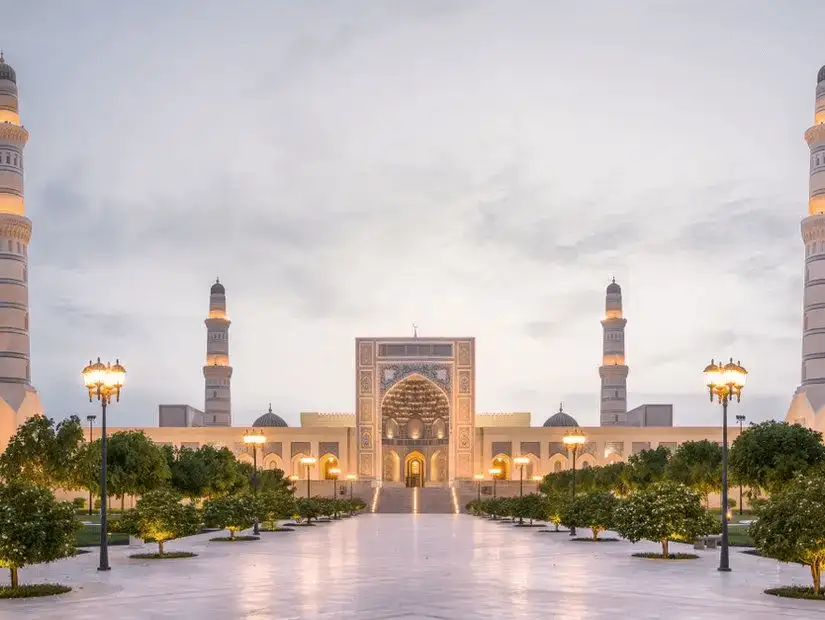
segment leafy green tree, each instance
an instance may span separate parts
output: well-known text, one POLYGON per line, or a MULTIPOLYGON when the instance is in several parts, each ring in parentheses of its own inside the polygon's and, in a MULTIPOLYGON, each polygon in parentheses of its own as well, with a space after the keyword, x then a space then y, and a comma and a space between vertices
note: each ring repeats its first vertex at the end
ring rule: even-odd
POLYGON ((226 447, 219 448, 209 445, 203 445, 197 451, 203 461, 205 472, 205 477, 208 482, 203 495, 210 498, 228 493, 239 484, 238 479, 243 476, 239 467, 239 463, 233 453, 226 447))
POLYGON ((171 476, 164 453, 141 431, 122 431, 114 433, 109 439, 107 465, 108 471, 108 483, 114 496, 119 496, 121 500, 121 511, 124 507, 125 495, 140 495, 164 486, 171 476))
POLYGON ((592 491, 587 493, 579 494, 568 503, 564 511, 563 521, 571 525, 590 528, 594 540, 598 540, 599 533, 613 527, 614 514, 619 501, 610 491, 592 491))
POLYGON ((660 446, 655 449, 644 450, 632 455, 628 459, 627 466, 624 470, 626 484, 629 489, 643 489, 654 483, 662 481, 665 477, 667 467, 671 454, 667 448, 660 446))
POLYGON ((545 520, 545 514, 544 499, 538 494, 533 493, 512 499, 513 509, 513 517, 519 519, 519 523, 522 524, 524 519, 528 519, 531 525, 534 520, 545 520))
POLYGON ((35 415, 24 422, 10 439, 6 449, 0 457, 0 477, 6 480, 21 479, 36 485, 52 488, 79 489, 74 472, 74 464, 84 438, 82 427, 78 416, 72 416, 57 423, 52 419, 39 415, 35 415))
POLYGON ((174 539, 194 535, 200 531, 201 519, 199 512, 193 504, 181 504, 182 496, 172 489, 165 488, 147 492, 137 501, 134 509, 125 512, 117 522, 118 531, 157 542, 159 555, 164 555, 164 542, 174 539))
POLYGON ((77 489, 84 489, 95 495, 99 494, 100 488, 101 463, 102 457, 100 439, 90 443, 88 441, 81 444, 75 456, 73 463, 73 469, 71 473, 73 481, 70 486, 77 489))
POLYGON ((300 519, 305 520, 308 524, 311 523, 312 519, 317 519, 321 514, 320 510, 321 508, 316 498, 299 498, 296 502, 296 513, 300 519))
POLYGON ((610 491, 619 497, 623 497, 629 494, 631 490, 628 484, 626 471, 627 465, 624 461, 603 466, 594 467, 594 490, 601 491, 610 491))
POLYGON ((276 469, 262 470, 258 472, 258 492, 270 490, 278 491, 292 494, 293 486, 292 482, 285 475, 283 470, 275 468, 276 469))
POLYGON ((569 494, 572 487, 572 470, 568 469, 546 475, 539 485, 540 492, 546 495, 561 492, 569 494))
POLYGON ((733 443, 730 450, 729 459, 731 471, 735 480, 752 489, 761 489, 771 494, 778 492, 799 474, 804 474, 825 465, 825 446, 822 442, 822 434, 797 424, 789 424, 782 422, 768 421, 747 427, 733 443))
POLYGON ((706 440, 688 441, 679 446, 667 465, 666 478, 672 481, 679 482, 697 491, 704 496, 706 507, 708 504, 708 495, 712 492, 721 490, 721 477, 722 451, 720 446, 714 442, 706 440))
POLYGON ((201 451, 186 447, 175 448, 171 446, 162 446, 161 449, 165 457, 170 473, 170 483, 173 488, 192 501, 196 501, 206 495, 209 483, 206 464, 201 451))
POLYGON ((278 520, 287 519, 293 516, 296 511, 296 503, 293 494, 282 490, 270 489, 261 490, 258 495, 258 508, 261 521, 272 528, 278 520))
POLYGON ((203 504, 203 517, 205 524, 209 527, 215 527, 229 530, 231 539, 234 540, 237 532, 248 528, 253 525, 255 517, 255 507, 252 496, 244 494, 239 495, 225 495, 205 500, 203 504))
POLYGON ((74 551, 75 535, 81 524, 76 518, 74 506, 68 502, 56 502, 53 493, 46 488, 34 485, 24 480, 16 479, 0 486, 0 566, 10 569, 12 588, 18 588, 18 569, 26 565, 47 562, 72 555, 74 551))
POLYGON ((567 504, 570 500, 569 493, 565 492, 555 492, 545 495, 544 503, 545 513, 544 519, 554 525, 556 531, 559 531, 559 526, 562 522, 562 516, 565 510, 567 504))
POLYGON ((774 494, 758 509, 757 518, 748 531, 755 545, 763 555, 787 562, 797 562, 809 566, 812 577, 814 594, 820 594, 822 572, 825 567, 825 477, 821 476, 813 477, 799 477, 774 494))
POLYGON ((699 493, 682 484, 668 481, 652 484, 648 487, 633 493, 619 503, 614 512, 614 530, 633 543, 643 539, 660 542, 662 546, 662 557, 666 559, 668 555, 668 544, 671 539, 691 540, 714 531, 716 524, 714 519, 702 505, 699 493))

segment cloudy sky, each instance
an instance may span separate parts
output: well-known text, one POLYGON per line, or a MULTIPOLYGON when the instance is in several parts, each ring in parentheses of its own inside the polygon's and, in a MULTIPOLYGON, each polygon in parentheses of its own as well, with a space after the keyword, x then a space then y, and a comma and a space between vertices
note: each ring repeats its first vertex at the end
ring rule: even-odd
POLYGON ((706 402, 700 372, 711 356, 736 356, 751 372, 741 410, 753 420, 783 416, 799 379, 802 248, 798 227, 807 205, 808 151, 801 134, 812 122, 816 71, 825 61, 825 3, 764 1, 616 2, 335 2, 181 1, 133 3, 34 1, 3 3, 0 44, 18 75, 22 117, 32 136, 27 149, 27 210, 34 223, 30 273, 33 379, 51 416, 89 412, 78 373, 91 356, 120 357, 130 371, 128 387, 110 422, 117 425, 154 425, 159 402, 203 404, 204 319, 210 285, 218 274, 229 292, 234 423, 249 424, 269 403, 293 425, 300 411, 353 411, 354 337, 410 334, 415 321, 423 336, 476 336, 478 411, 531 411, 537 425, 561 402, 584 424, 597 424, 603 294, 612 274, 623 287, 627 328, 630 404, 674 402, 677 425, 712 424, 719 411, 706 402))

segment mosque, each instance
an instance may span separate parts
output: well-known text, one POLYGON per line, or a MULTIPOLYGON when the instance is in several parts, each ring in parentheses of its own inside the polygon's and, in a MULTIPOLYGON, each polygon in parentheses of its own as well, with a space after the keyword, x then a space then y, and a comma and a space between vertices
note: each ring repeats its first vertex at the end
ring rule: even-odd
MULTIPOLYGON (((300 427, 290 427, 270 408, 252 424, 265 438, 258 462, 266 468, 279 468, 298 478, 324 479, 348 475, 373 486, 466 486, 480 479, 519 480, 569 468, 573 464, 562 438, 572 430, 584 435, 576 466, 587 467, 622 461, 641 450, 663 446, 674 448, 683 441, 704 439, 722 441, 722 427, 673 427, 673 406, 668 404, 646 404, 627 410, 627 380, 630 371, 625 356, 625 326, 621 288, 614 280, 606 287, 601 366, 600 426, 580 429, 574 417, 561 408, 540 426, 532 426, 530 412, 486 413, 476 411, 475 359, 478 345, 473 337, 419 338, 355 338, 353 355, 353 413, 302 412, 300 427), (300 460, 313 456, 312 466, 300 460)), ((29 133, 19 122, 16 73, 0 54, 0 450, 24 419, 44 411, 30 379, 27 248, 32 234, 32 222, 25 217, 23 183, 24 150, 29 133)), ((802 222, 805 258, 802 379, 786 418, 825 432, 825 66, 817 77, 815 124, 804 134, 811 150, 809 215, 802 222)), ((203 410, 187 405, 159 405, 158 426, 141 429, 157 443, 194 447, 207 444, 230 447, 242 461, 253 461, 243 436, 252 429, 232 426, 231 383, 227 290, 218 280, 210 288, 205 363, 203 370, 205 394, 203 410)), ((739 429, 733 427, 728 434, 732 441, 739 429)))

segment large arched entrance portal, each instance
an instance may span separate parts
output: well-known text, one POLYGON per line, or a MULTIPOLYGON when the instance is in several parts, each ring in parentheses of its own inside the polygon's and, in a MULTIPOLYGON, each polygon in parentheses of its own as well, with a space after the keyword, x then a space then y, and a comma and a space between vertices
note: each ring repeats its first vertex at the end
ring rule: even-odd
MULTIPOLYGON (((447 480, 450 409, 449 401, 443 390, 428 379, 420 375, 411 375, 400 381, 387 391, 381 405, 382 433, 382 444, 384 455, 395 453, 403 464, 401 475, 406 486, 423 486, 428 483, 441 483, 447 480)), ((383 478, 385 482, 395 481, 395 476, 388 476, 392 468, 385 459, 383 478)))

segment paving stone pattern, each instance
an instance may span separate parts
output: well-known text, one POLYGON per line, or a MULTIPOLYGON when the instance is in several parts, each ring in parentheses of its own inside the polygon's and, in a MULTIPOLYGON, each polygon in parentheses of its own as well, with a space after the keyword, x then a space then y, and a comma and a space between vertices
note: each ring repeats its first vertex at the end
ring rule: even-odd
MULTIPOLYGON (((657 544, 606 543, 599 545, 571 541, 566 534, 542 534, 534 528, 520 528, 463 515, 420 514, 416 515, 366 514, 356 518, 280 534, 263 534, 261 542, 209 543, 207 534, 166 545, 169 550, 191 550, 200 554, 199 558, 153 562, 127 559, 136 550, 120 547, 111 549, 111 572, 97 573, 94 553, 22 570, 24 582, 58 582, 74 586, 73 593, 49 599, 0 601, 0 620, 137 619, 194 618, 198 620, 336 618, 393 619, 565 619, 734 619, 825 618, 825 603, 774 598, 761 592, 767 586, 809 582, 808 568, 732 552, 733 573, 717 573, 718 551, 701 552, 699 561, 667 562, 631 558, 632 551, 656 551, 657 544)), ((685 545, 674 545, 678 551, 693 550, 685 545)))

